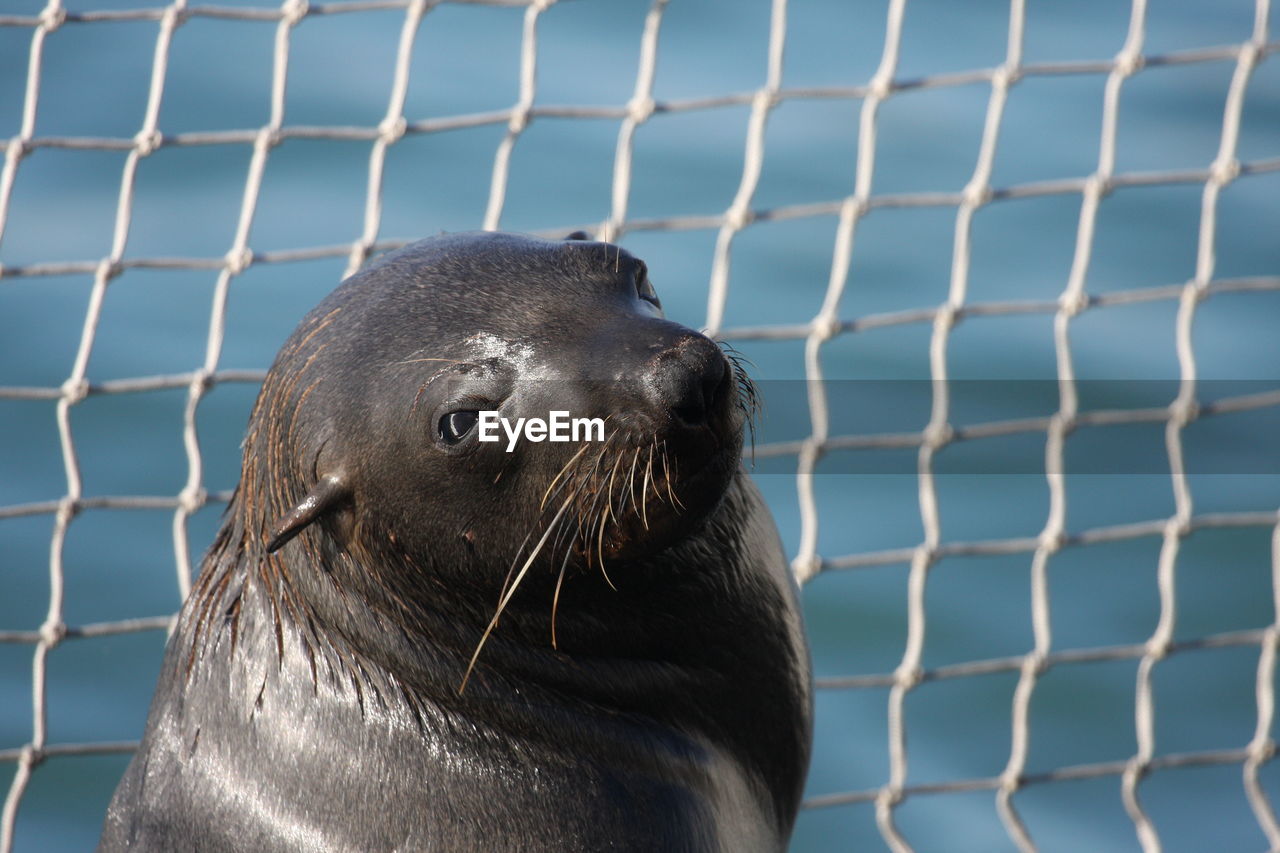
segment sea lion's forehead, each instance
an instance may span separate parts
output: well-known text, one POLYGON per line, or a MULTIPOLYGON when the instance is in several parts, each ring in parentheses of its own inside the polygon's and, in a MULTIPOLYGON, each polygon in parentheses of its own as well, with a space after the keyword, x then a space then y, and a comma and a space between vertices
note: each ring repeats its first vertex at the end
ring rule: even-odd
POLYGON ((624 249, 608 243, 577 240, 557 241, 511 234, 471 233, 428 238, 379 258, 337 290, 325 308, 343 308, 342 321, 367 346, 371 362, 382 364, 403 362, 408 352, 426 351, 430 357, 505 363, 522 372, 539 362, 538 346, 550 342, 569 342, 595 336, 595 332, 641 307, 634 304, 644 264, 624 249))
POLYGON ((526 277, 537 280, 537 284, 546 284, 548 276, 558 279, 561 285, 594 287, 630 278, 646 267, 644 263, 622 247, 610 243, 581 240, 549 240, 518 235, 479 233, 441 238, 443 252, 438 257, 424 256, 429 268, 439 262, 445 271, 465 280, 472 277, 504 279, 517 284, 526 277))

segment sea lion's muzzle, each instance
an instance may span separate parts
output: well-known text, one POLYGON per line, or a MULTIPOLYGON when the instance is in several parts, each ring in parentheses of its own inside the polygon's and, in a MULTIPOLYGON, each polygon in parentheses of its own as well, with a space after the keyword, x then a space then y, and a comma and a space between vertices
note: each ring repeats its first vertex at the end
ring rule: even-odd
POLYGON ((707 423, 717 404, 723 405, 730 386, 731 368, 719 347, 701 334, 685 333, 675 344, 650 360, 640 383, 648 399, 650 411, 661 414, 674 427, 699 427, 707 423))
POLYGON ((583 341, 584 357, 579 362, 584 392, 578 402, 613 420, 630 423, 636 432, 649 432, 649 439, 679 438, 682 434, 712 431, 726 434, 734 431, 729 414, 735 375, 733 367, 718 345, 703 335, 665 319, 631 315, 602 327, 583 341))

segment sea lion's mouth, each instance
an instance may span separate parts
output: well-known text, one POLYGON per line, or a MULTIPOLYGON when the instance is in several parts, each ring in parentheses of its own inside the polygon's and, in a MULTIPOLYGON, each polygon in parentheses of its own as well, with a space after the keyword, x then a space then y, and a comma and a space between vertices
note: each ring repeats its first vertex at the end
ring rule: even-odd
POLYGON ((617 432, 591 453, 581 448, 558 477, 541 508, 543 515, 552 514, 568 534, 557 537, 568 542, 569 554, 550 554, 553 559, 569 558, 587 567, 651 556, 690 534, 699 522, 719 504, 740 458, 741 437, 736 425, 721 423, 654 435, 646 441, 641 435, 623 436, 617 432))
POLYGON ((605 531, 600 554, 606 560, 623 561, 652 555, 689 536, 699 523, 715 509, 727 488, 739 457, 736 448, 725 447, 699 457, 684 457, 686 464, 697 464, 692 471, 675 467, 668 491, 665 483, 663 499, 654 502, 646 508, 631 511, 616 519, 605 531))

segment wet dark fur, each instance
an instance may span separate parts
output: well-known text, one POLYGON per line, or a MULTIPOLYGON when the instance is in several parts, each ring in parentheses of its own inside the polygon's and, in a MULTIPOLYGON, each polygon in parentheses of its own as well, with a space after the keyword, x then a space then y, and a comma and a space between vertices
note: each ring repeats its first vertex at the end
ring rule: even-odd
POLYGON ((737 461, 750 388, 734 365, 731 397, 716 403, 708 428, 665 433, 656 414, 617 401, 655 392, 626 385, 626 367, 656 360, 628 330, 645 327, 681 346, 699 343, 635 301, 636 261, 615 247, 484 234, 435 238, 393 253, 349 280, 311 313, 285 345, 264 384, 247 433, 241 483, 169 643, 142 745, 111 802, 101 850, 778 850, 786 846, 807 767, 810 732, 810 672, 793 588, 771 518, 737 461), (566 379, 558 355, 580 345, 595 367, 618 365, 609 383, 586 390, 576 403, 606 412, 611 432, 605 446, 522 445, 516 454, 442 451, 429 440, 444 371, 473 386, 513 373, 510 366, 485 367, 463 344, 477 331, 530 345, 539 379, 566 379), (273 554, 266 549, 281 521, 315 484, 333 473, 344 489, 321 516, 273 554))

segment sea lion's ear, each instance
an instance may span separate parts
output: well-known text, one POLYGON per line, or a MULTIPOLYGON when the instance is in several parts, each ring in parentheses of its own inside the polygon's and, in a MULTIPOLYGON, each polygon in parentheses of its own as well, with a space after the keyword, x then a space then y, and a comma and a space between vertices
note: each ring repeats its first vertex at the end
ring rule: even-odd
POLYGON ((330 475, 320 479, 302 500, 276 522, 272 530, 272 535, 266 546, 268 553, 274 553, 322 515, 350 496, 350 491, 339 475, 330 475))
POLYGON ((579 230, 571 233, 564 239, 567 241, 588 241, 592 238, 584 231, 579 230))

